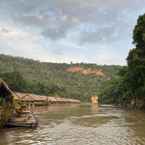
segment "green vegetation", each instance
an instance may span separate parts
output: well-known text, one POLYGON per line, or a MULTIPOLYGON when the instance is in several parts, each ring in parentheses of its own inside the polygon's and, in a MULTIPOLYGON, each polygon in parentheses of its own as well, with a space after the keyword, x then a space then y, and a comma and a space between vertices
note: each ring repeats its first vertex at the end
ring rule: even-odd
POLYGON ((4 55, 0 55, 0 77, 6 81, 9 85, 11 89, 17 91, 34 93, 44 95, 60 96, 65 97, 79 99, 83 101, 89 101, 91 95, 98 95, 102 103, 112 103, 121 105, 126 107, 131 106, 135 108, 145 108, 145 14, 138 18, 137 24, 134 29, 133 34, 133 41, 135 48, 130 50, 127 59, 127 66, 122 67, 120 66, 107 66, 105 65, 101 66, 94 64, 86 64, 82 63, 78 64, 70 64, 62 63, 64 64, 52 63, 48 63, 36 61, 29 59, 8 56, 4 55), (72 71, 73 66, 77 71, 75 72, 67 71, 70 67, 72 71), (103 75, 97 76, 95 71, 100 70, 99 73, 103 73, 103 75), (83 71, 89 71, 89 74, 83 74, 83 71), (80 67, 82 72, 82 73, 77 72, 80 67), (93 71, 93 73, 90 72, 93 71))
POLYGON ((137 24, 134 29, 133 34, 133 42, 135 46, 135 48, 130 50, 129 54, 127 58, 127 67, 125 67, 121 69, 117 79, 111 80, 110 83, 109 81, 107 86, 102 92, 102 100, 109 101, 107 102, 119 104, 127 106, 131 106, 134 108, 145 108, 145 14, 138 18, 137 24))
POLYGON ((104 82, 110 79, 116 78, 117 76, 116 74, 121 67, 119 66, 107 66, 105 65, 101 66, 94 64, 83 64, 85 63, 77 64, 68 64, 48 63, 36 61, 30 59, 26 59, 17 57, 13 57, 4 55, 0 55, 0 77, 6 81, 12 90, 24 92, 28 92, 33 93, 44 95, 59 96, 71 98, 79 99, 83 101, 88 101, 92 95, 99 95, 103 84, 104 84, 104 82), (75 66, 73 67, 78 66, 85 69, 91 68, 92 69, 102 69, 105 75, 104 77, 93 75, 84 75, 80 73, 67 72, 66 70, 71 67, 75 66))

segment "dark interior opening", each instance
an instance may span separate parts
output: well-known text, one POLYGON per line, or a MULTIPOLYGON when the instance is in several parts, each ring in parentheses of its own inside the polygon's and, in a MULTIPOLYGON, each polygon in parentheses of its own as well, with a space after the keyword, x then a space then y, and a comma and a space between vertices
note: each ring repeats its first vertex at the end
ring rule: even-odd
POLYGON ((0 86, 0 106, 1 106, 7 103, 12 102, 12 99, 10 91, 6 88, 8 87, 4 87, 6 86, 2 84, 0 86))

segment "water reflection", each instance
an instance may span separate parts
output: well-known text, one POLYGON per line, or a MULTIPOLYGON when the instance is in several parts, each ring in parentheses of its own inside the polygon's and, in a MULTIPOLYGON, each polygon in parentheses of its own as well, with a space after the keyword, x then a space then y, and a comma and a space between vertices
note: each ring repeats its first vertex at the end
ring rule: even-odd
POLYGON ((116 108, 109 106, 104 106, 99 108, 95 105, 84 104, 82 105, 76 105, 78 106, 70 105, 58 105, 46 107, 39 107, 35 110, 40 122, 40 124, 38 128, 34 130, 30 129, 6 129, 0 131, 0 145, 58 145, 79 145, 77 144, 84 145, 145 145, 145 128, 144 124, 145 120, 145 113, 138 111, 126 111, 116 108))
POLYGON ((98 113, 99 109, 99 106, 95 104, 91 104, 91 109, 92 113, 98 113))

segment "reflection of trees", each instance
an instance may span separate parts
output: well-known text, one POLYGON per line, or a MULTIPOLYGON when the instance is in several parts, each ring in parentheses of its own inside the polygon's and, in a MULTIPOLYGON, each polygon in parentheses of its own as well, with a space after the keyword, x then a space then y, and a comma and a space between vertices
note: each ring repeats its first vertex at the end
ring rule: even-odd
POLYGON ((1 137, 0 141, 0 145, 8 145, 9 141, 9 138, 6 132, 2 130, 0 132, 0 137, 1 137))
POLYGON ((141 111, 130 111, 126 113, 125 116, 125 122, 128 128, 129 134, 129 138, 128 138, 129 140, 132 144, 143 145, 145 144, 145 124, 144 126, 145 118, 145 113, 141 111))

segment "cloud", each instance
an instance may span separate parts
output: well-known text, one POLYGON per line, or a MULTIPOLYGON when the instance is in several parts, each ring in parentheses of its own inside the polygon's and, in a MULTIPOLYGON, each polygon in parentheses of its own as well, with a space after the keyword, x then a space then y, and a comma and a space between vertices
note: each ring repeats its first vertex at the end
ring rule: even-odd
POLYGON ((104 63, 111 64, 125 64, 125 58, 128 52, 128 49, 132 47, 131 41, 132 43, 131 34, 132 30, 136 22, 138 15, 143 13, 145 10, 144 6, 145 2, 144 0, 134 0, 132 3, 132 0, 63 0, 21 0, 0 0, 0 52, 15 55, 23 56, 31 58, 38 59, 45 61, 59 61, 64 62, 77 61, 94 62, 104 64, 104 63))
MULTIPOLYGON (((91 1, 85 0, 69 0, 71 1, 64 0, 60 1, 56 0, 51 1, 49 0, 43 0, 43 2, 40 0, 30 0, 32 1, 24 0, 16 0, 12 1, 6 0, 1 0, 2 4, 1 9, 9 13, 9 17, 14 20, 17 24, 21 24, 23 27, 28 26, 33 28, 31 29, 38 29, 44 37, 47 37, 53 40, 61 39, 65 37, 70 31, 79 25, 82 24, 88 23, 96 25, 100 30, 92 32, 93 31, 82 32, 82 38, 80 38, 81 43, 87 39, 91 42, 99 41, 103 38, 109 40, 113 38, 110 32, 116 33, 118 26, 122 28, 124 27, 128 28, 128 22, 126 25, 122 25, 127 17, 122 13, 131 13, 134 9, 138 10, 143 6, 136 0, 135 0, 133 4, 131 0, 118 0, 120 1, 112 0, 89 0, 91 1), (110 27, 104 28, 100 27, 105 24, 106 24, 110 27)), ((144 4, 143 0, 140 1, 144 4)))
MULTIPOLYGON (((36 57, 41 56, 43 49, 41 46, 40 41, 41 38, 39 36, 29 32, 23 31, 15 27, 11 27, 11 29, 2 28, 2 31, 0 31, 0 42, 1 50, 2 52, 6 52, 15 55, 31 57, 36 57)), ((44 52, 42 56, 45 54, 44 52)))

